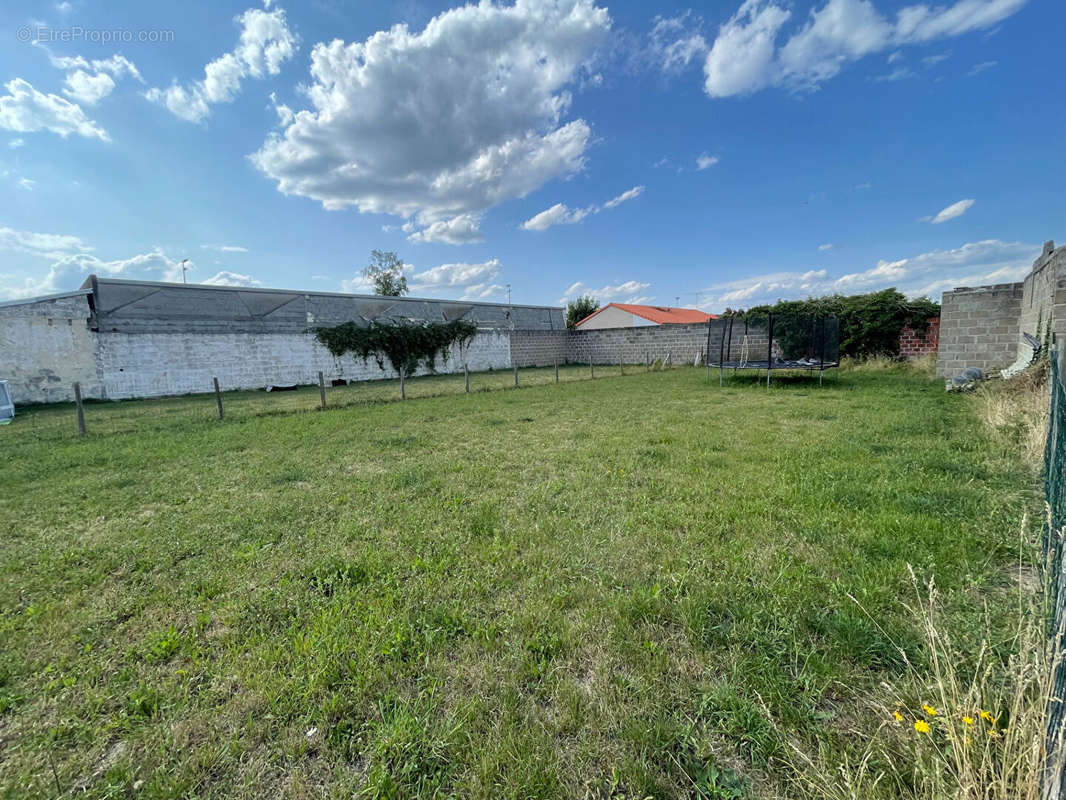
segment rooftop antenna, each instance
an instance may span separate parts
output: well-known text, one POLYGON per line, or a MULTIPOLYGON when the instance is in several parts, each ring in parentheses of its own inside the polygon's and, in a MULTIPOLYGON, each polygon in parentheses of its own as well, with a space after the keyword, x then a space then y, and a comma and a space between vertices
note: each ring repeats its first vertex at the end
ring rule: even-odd
POLYGON ((509 282, 507 285, 506 283, 507 297, 507 301, 508 305, 511 305, 511 285, 509 282))
POLYGON ((680 296, 675 296, 675 300, 677 304, 678 308, 680 305, 680 296))
POLYGON ((182 270, 182 274, 183 284, 187 284, 186 274, 188 267, 186 266, 190 259, 186 258, 181 261, 180 266, 182 270))

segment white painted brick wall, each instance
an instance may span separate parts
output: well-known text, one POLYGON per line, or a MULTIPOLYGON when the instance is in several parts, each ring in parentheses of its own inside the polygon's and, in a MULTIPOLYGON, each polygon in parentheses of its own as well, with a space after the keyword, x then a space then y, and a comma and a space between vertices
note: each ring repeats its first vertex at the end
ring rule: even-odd
MULTIPOLYGON (((322 371, 326 379, 370 380, 397 377, 386 360, 383 372, 372 357, 364 364, 360 358, 351 355, 335 358, 310 334, 131 334, 102 332, 95 335, 97 365, 105 398, 113 399, 185 394, 212 391, 212 377, 218 377, 223 390, 263 388, 267 385, 317 384, 317 372, 322 371)), ((508 368, 510 364, 509 334, 505 331, 481 331, 464 350, 471 371, 508 368)), ((438 359, 435 370, 440 373, 463 371, 464 355, 455 347, 446 362, 438 359)))

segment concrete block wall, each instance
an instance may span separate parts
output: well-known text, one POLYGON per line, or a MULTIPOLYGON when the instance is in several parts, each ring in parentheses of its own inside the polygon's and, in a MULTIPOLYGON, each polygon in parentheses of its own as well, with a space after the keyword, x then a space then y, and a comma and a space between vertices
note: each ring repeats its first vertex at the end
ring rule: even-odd
POLYGON ((94 353, 94 334, 87 325, 90 312, 87 296, 82 294, 41 300, 33 303, 0 306, 0 380, 7 380, 15 404, 60 402, 73 399, 73 382, 80 382, 86 396, 99 396, 101 390, 96 369, 94 353))
POLYGON ((937 367, 937 376, 952 377, 968 367, 977 367, 989 373, 1004 368, 1015 360, 1018 348, 1020 318, 1022 310, 1023 283, 1011 283, 973 288, 965 287, 943 293, 937 367))
POLYGON ((572 333, 564 329, 555 331, 512 331, 510 335, 510 351, 511 363, 519 367, 550 366, 556 363, 563 364, 568 362, 568 345, 572 333))
MULTIPOLYGON (((705 363, 708 345, 708 325, 704 323, 693 323, 623 328, 579 330, 571 332, 568 349, 568 361, 581 363, 616 364, 620 358, 625 363, 644 363, 669 357, 674 364, 693 363, 699 354, 701 363, 705 363)), ((746 355, 749 360, 767 360, 767 338, 765 329, 752 327, 746 333, 742 322, 733 325, 730 341, 726 343, 731 360, 737 360, 746 355)), ((710 326, 710 353, 712 361, 717 359, 722 350, 722 337, 728 327, 717 321, 710 326)))

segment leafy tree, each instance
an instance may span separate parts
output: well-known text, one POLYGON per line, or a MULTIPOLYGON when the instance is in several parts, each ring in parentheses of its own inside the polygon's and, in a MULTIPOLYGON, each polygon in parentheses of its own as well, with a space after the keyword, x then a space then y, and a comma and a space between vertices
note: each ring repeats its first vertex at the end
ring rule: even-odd
POLYGON ((371 262, 361 273, 373 283, 375 294, 387 296, 401 296, 407 294, 408 290, 407 280, 403 273, 404 263, 395 252, 375 250, 371 250, 371 262))
POLYGON ((596 311, 599 307, 596 299, 590 295, 584 295, 569 302, 567 306, 566 319, 566 324, 569 329, 574 329, 579 322, 596 311))
POLYGON ((899 336, 903 327, 909 325, 923 336, 929 319, 940 315, 940 304, 926 298, 909 299, 893 287, 882 291, 849 296, 835 295, 796 301, 779 301, 775 304, 755 307, 744 314, 750 320, 756 320, 771 311, 775 316, 775 339, 786 333, 785 317, 836 316, 840 324, 840 354, 849 356, 896 355, 899 349, 899 336), (778 328, 779 316, 783 325, 778 328))

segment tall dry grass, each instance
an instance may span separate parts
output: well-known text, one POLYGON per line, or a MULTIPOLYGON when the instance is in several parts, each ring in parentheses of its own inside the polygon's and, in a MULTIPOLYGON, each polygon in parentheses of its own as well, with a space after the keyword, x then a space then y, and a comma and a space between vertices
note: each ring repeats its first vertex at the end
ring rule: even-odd
MULTIPOLYGON (((911 570, 915 599, 911 610, 922 638, 923 665, 915 664, 910 653, 898 648, 907 668, 899 682, 882 684, 882 693, 867 702, 864 711, 881 722, 858 756, 848 760, 826 745, 813 753, 795 745, 788 759, 795 788, 801 796, 815 800, 870 800, 874 798, 909 798, 913 800, 1036 800, 1042 797, 1047 723, 1054 670, 1062 655, 1062 632, 1049 640, 1046 627, 1049 592, 1017 584, 1018 607, 1013 632, 1007 642, 986 635, 975 656, 955 645, 933 580, 923 584, 911 570)), ((1061 769, 1053 766, 1047 773, 1058 775, 1061 769)))
POLYGON ((980 418, 996 434, 1005 437, 1017 445, 1025 462, 1038 472, 1042 469, 1047 431, 1050 393, 1048 384, 1049 378, 1049 368, 1046 362, 1040 362, 1008 381, 991 381, 982 385, 974 396, 980 418))

